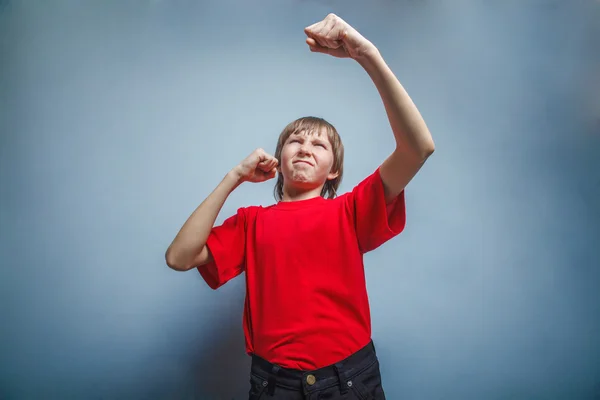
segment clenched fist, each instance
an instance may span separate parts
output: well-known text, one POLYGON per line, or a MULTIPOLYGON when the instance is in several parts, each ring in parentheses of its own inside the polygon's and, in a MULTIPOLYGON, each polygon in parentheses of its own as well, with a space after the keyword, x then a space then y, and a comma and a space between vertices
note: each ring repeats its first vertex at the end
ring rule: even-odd
POLYGON ((278 163, 277 159, 267 153, 263 149, 258 148, 242 161, 234 170, 240 179, 241 181, 254 182, 262 182, 274 178, 276 175, 278 163))
POLYGON ((341 18, 334 14, 329 14, 326 18, 319 22, 305 28, 305 32, 307 36, 306 42, 310 47, 311 51, 325 53, 337 57, 358 59, 374 48, 373 44, 366 39, 357 31, 341 18))

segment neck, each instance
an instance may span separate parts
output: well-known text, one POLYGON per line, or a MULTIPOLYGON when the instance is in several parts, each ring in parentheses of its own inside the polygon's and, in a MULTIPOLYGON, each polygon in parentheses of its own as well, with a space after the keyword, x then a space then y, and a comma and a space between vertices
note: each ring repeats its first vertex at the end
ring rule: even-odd
POLYGON ((321 193, 322 187, 312 188, 314 189, 291 188, 287 188, 284 186, 283 190, 283 194, 282 201, 286 202, 295 201, 307 200, 312 198, 319 197, 321 193))

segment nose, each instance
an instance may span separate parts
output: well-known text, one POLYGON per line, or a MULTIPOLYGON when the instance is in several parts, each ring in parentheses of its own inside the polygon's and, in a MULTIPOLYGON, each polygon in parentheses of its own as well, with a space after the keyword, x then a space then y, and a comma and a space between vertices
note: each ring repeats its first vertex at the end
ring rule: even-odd
POLYGON ((299 151, 300 154, 309 155, 310 155, 310 151, 306 143, 302 143, 300 146, 299 151))

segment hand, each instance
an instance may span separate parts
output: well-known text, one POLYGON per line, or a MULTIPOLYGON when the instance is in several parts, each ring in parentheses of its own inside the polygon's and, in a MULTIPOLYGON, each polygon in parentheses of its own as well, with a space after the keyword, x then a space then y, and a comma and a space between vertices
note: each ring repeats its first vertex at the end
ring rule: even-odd
POLYGON ((254 183, 266 181, 275 177, 277 170, 278 162, 276 158, 270 155, 260 148, 258 148, 242 161, 239 165, 233 169, 241 181, 256 182, 254 183))
POLYGON ((310 47, 310 51, 325 53, 336 57, 358 59, 374 48, 373 44, 370 42, 341 18, 334 14, 329 14, 326 18, 319 22, 305 28, 305 32, 307 36, 306 42, 310 47))

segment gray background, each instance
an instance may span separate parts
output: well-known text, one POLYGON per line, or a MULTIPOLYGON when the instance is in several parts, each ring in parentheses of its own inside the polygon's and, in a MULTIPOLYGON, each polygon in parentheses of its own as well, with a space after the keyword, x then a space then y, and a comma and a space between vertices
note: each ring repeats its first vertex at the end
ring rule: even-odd
MULTIPOLYGON (((277 135, 288 122, 305 114, 325 117, 341 131, 348 157, 342 191, 349 190, 388 156, 394 141, 377 91, 358 63, 308 52, 302 29, 335 11, 376 44, 423 113, 438 149, 407 190, 408 223, 404 233, 365 257, 375 337, 389 399, 600 399, 600 32, 600 2, 579 0, 259 1, 4 1, 0 2, 0 399, 241 399, 247 396, 249 358, 245 355, 241 325, 245 281, 242 276, 212 292, 196 272, 177 273, 165 266, 164 251, 186 218, 235 164, 258 146, 273 152, 277 135)), ((245 184, 231 195, 218 219, 219 223, 242 205, 271 204, 273 181, 257 185, 245 184)))

